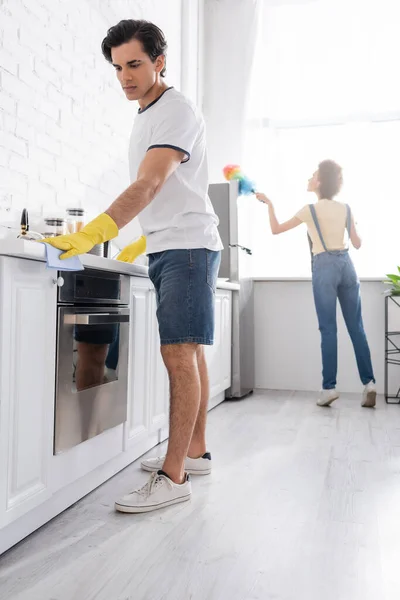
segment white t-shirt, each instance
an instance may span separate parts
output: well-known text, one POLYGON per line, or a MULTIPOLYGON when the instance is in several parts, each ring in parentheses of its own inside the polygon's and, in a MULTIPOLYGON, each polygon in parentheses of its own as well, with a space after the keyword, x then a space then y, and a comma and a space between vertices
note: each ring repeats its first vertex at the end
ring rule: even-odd
POLYGON ((206 248, 212 250, 219 250, 223 248, 218 230, 218 220, 208 196, 208 172, 204 120, 197 108, 179 92, 169 87, 159 98, 138 113, 135 119, 130 140, 129 155, 130 177, 132 182, 136 181, 138 169, 148 150, 159 147, 170 147, 184 152, 186 156, 180 165, 168 179, 152 202, 139 214, 139 221, 147 241, 147 254, 172 249, 183 249, 206 248))

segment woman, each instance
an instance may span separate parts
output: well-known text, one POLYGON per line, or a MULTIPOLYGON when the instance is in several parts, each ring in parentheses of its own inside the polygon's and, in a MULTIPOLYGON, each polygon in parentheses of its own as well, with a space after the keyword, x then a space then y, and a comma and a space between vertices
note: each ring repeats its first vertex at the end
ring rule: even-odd
POLYGON ((312 251, 312 278, 314 298, 321 335, 321 344, 323 371, 323 388, 317 404, 321 406, 328 406, 340 396, 336 388, 337 366, 337 331, 336 316, 337 298, 339 300, 346 325, 354 347, 360 378, 364 386, 362 407, 374 407, 376 403, 376 389, 369 348, 363 324, 361 309, 360 286, 355 269, 345 244, 345 231, 347 227, 352 245, 358 250, 361 245, 361 240, 356 230, 355 223, 348 206, 334 199, 342 187, 342 168, 332 160, 325 160, 319 164, 318 169, 308 181, 308 191, 315 193, 318 199, 316 205, 306 205, 291 219, 281 224, 277 220, 272 202, 262 193, 256 193, 257 199, 268 205, 270 225, 272 234, 280 234, 296 227, 302 223, 306 223, 312 251))

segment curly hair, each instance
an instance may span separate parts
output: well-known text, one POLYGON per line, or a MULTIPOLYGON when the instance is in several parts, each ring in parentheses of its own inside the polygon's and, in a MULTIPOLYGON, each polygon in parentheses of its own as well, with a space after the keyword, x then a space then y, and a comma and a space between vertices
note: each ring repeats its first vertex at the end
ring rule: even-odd
POLYGON ((319 193, 321 198, 326 199, 331 199, 338 194, 342 186, 343 182, 342 168, 337 163, 332 160, 323 160, 318 166, 319 193))

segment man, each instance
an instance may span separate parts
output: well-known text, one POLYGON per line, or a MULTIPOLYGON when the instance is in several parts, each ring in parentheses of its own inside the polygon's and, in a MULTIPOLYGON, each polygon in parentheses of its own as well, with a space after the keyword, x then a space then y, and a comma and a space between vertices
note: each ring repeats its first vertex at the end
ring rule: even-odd
MULTIPOLYGON (((94 245, 116 237, 119 230, 138 215, 146 241, 149 258, 149 275, 155 287, 158 305, 157 312, 161 342, 161 351, 170 379, 170 436, 166 457, 143 461, 142 468, 153 473, 144 487, 125 496, 116 503, 117 510, 124 512, 146 512, 191 499, 191 485, 188 474, 208 474, 211 470, 211 455, 207 452, 205 436, 209 384, 203 346, 213 343, 214 325, 214 297, 222 247, 217 227, 218 221, 208 197, 208 179, 204 121, 198 111, 184 96, 164 83, 167 44, 163 32, 152 23, 140 20, 124 20, 109 30, 102 44, 103 55, 113 66, 128 100, 137 100, 140 106, 132 131, 129 152, 129 164, 132 183, 105 212, 91 222, 80 233, 48 239, 48 243, 64 251, 64 258, 89 251, 94 245)), ((132 259, 139 253, 134 243, 123 251, 123 260, 132 259)))

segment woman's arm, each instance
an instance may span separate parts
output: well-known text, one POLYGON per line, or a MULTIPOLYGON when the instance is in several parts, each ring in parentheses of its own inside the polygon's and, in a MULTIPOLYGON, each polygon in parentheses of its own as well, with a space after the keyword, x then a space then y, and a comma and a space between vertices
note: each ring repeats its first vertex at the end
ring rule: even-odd
POLYGON ((294 217, 287 221, 281 224, 278 221, 276 217, 274 207, 271 201, 264 194, 260 193, 255 193, 258 200, 268 205, 270 226, 272 234, 275 235, 288 231, 296 227, 302 223, 302 221, 296 217, 294 217))
POLYGON ((360 237, 357 232, 353 216, 351 218, 351 224, 350 239, 352 244, 354 248, 358 249, 361 247, 362 241, 360 237))

